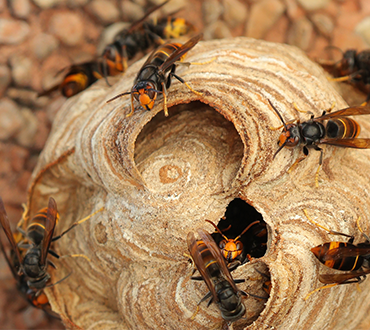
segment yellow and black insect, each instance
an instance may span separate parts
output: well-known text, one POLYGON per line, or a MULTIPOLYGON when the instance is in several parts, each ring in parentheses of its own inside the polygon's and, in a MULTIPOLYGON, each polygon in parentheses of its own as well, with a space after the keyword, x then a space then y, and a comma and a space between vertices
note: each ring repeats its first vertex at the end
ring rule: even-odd
MULTIPOLYGON (((342 59, 336 62, 328 62, 322 63, 323 67, 332 74, 335 78, 330 80, 341 82, 347 81, 353 84, 360 90, 367 94, 366 101, 361 105, 366 105, 370 100, 370 50, 364 50, 359 52, 354 49, 350 49, 344 52, 344 53, 339 49, 342 53, 342 59)), ((337 49, 339 48, 333 47, 337 49)))
POLYGON ((130 92, 124 92, 107 101, 110 102, 125 95, 131 94, 131 112, 126 116, 131 116, 134 112, 134 99, 136 99, 143 108, 150 111, 153 107, 158 93, 162 93, 164 100, 164 112, 167 117, 168 115, 167 102, 167 90, 171 85, 171 79, 174 77, 184 84, 193 92, 199 95, 202 94, 192 89, 182 78, 175 74, 176 66, 176 62, 182 60, 185 54, 197 44, 203 35, 199 34, 182 45, 178 43, 167 43, 162 45, 151 54, 140 70, 136 78, 133 86, 130 92))
POLYGON ((127 29, 120 31, 115 37, 114 41, 105 47, 102 56, 107 67, 107 72, 112 76, 126 71, 128 65, 127 62, 140 52, 145 52, 155 45, 161 45, 165 40, 177 38, 190 34, 196 30, 193 25, 182 18, 176 18, 172 17, 172 14, 166 17, 155 20, 148 21, 147 19, 149 15, 156 11, 170 1, 168 0, 148 11, 142 18, 135 22, 127 29))
POLYGON ((68 98, 73 96, 79 93, 84 90, 90 86, 99 79, 101 79, 103 76, 110 75, 109 70, 105 75, 103 71, 104 69, 101 59, 97 59, 97 60, 70 66, 68 69, 63 69, 68 71, 65 75, 61 83, 43 92, 38 94, 38 96, 45 96, 50 94, 55 91, 59 90, 63 96, 68 98))
POLYGON ((154 7, 145 14, 142 18, 135 22, 127 29, 120 31, 115 37, 114 41, 105 47, 101 56, 93 60, 79 64, 74 65, 60 71, 67 71, 61 83, 39 94, 39 96, 44 96, 58 90, 66 97, 71 97, 81 92, 103 77, 114 76, 125 72, 128 66, 127 62, 139 53, 148 51, 152 46, 164 43, 164 40, 176 38, 187 35, 195 31, 194 26, 183 18, 165 17, 158 20, 146 21, 149 15, 166 4, 169 0, 154 7))
MULTIPOLYGON (((10 228, 10 223, 2 200, 0 196, 0 222, 4 232, 10 244, 10 257, 5 251, 2 241, 0 240, 1 249, 17 283, 18 288, 22 294, 32 305, 45 311, 50 312, 47 298, 42 291, 45 287, 57 284, 49 284, 50 276, 48 272, 48 266, 56 268, 52 261, 47 258, 49 254, 59 259, 59 255, 50 249, 51 243, 61 238, 73 228, 79 224, 87 220, 97 213, 103 210, 102 208, 85 218, 75 223, 58 236, 54 236, 54 230, 59 218, 56 202, 53 198, 49 199, 48 207, 39 210, 29 222, 26 230, 23 230, 19 224, 17 228, 20 234, 14 236, 10 228)), ((58 283, 62 281, 70 275, 58 281, 58 283)), ((81 255, 70 255, 73 256, 83 256, 81 255)), ((25 220, 23 217, 21 223, 25 220)))
POLYGON ((258 224, 261 222, 259 221, 255 221, 250 224, 244 229, 240 235, 233 239, 231 239, 225 236, 222 232, 213 222, 209 220, 205 220, 214 226, 216 230, 223 238, 224 239, 219 242, 219 247, 224 258, 226 259, 227 263, 231 263, 235 260, 243 259, 240 262, 240 264, 246 258, 242 255, 244 246, 243 245, 242 241, 239 240, 243 234, 245 234, 253 225, 258 224))
POLYGON ((361 230, 359 223, 360 218, 357 219, 357 225, 360 231, 366 240, 366 242, 356 244, 353 244, 354 236, 330 230, 312 220, 308 215, 307 211, 304 210, 306 217, 314 224, 325 230, 331 234, 344 236, 349 238, 347 242, 341 242, 335 241, 331 242, 327 242, 312 248, 311 251, 322 264, 330 268, 345 271, 347 273, 325 274, 320 274, 319 277, 320 282, 327 284, 327 285, 312 291, 306 298, 306 299, 313 293, 320 290, 343 284, 358 283, 364 280, 366 276, 370 273, 370 238, 361 230))
MULTIPOLYGON (((275 153, 274 157, 284 148, 294 148, 303 145, 303 152, 305 157, 299 159, 296 163, 304 159, 308 154, 308 149, 312 148, 320 152, 319 168, 321 167, 323 158, 323 150, 318 146, 321 144, 331 145, 341 147, 363 149, 370 148, 370 139, 366 138, 357 138, 360 132, 360 126, 355 120, 346 117, 354 115, 366 115, 370 114, 370 107, 358 106, 360 107, 351 107, 328 113, 324 111, 322 116, 316 118, 312 115, 310 119, 301 123, 298 119, 296 122, 286 124, 280 113, 273 104, 269 101, 271 106, 280 119, 283 125, 283 130, 279 138, 278 145, 279 147, 275 153)), ((318 178, 315 183, 318 187, 318 178)))
MULTIPOLYGON (((58 315, 51 310, 51 306, 45 293, 42 291, 32 287, 30 287, 27 281, 27 277, 23 274, 19 275, 20 266, 19 261, 15 254, 13 248, 10 255, 7 254, 0 235, 0 248, 16 282, 17 289, 24 298, 26 300, 33 306, 44 311, 49 315, 55 318, 60 319, 58 315)), ((0 207, 1 210, 1 204, 0 207)))
POLYGON ((242 301, 242 295, 247 296, 245 292, 238 289, 235 283, 245 282, 242 280, 234 280, 229 272, 233 269, 228 269, 225 260, 221 254, 220 250, 211 236, 204 229, 198 229, 198 233, 200 240, 195 239, 194 233, 190 232, 187 237, 188 250, 201 276, 202 277, 191 277, 195 280, 204 280, 210 292, 198 303, 199 304, 209 298, 208 307, 214 301, 220 309, 222 318, 227 321, 235 321, 239 319, 246 313, 246 309, 242 301))

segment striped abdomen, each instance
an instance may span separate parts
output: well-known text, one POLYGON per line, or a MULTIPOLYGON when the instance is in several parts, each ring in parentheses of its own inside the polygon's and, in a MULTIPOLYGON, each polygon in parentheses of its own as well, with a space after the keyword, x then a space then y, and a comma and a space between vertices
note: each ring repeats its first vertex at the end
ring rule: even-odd
POLYGON ((197 241, 197 246, 198 252, 201 256, 202 259, 204 263, 204 267, 206 268, 209 273, 211 277, 217 277, 220 273, 220 267, 218 263, 214 257, 209 249, 203 241, 197 241))
POLYGON ((325 243, 316 247, 311 249, 311 250, 321 263, 330 268, 346 271, 350 271, 359 269, 362 266, 364 258, 360 254, 356 256, 352 257, 336 257, 336 255, 341 249, 345 249, 349 248, 355 250, 356 246, 352 244, 348 243, 340 242, 331 242, 329 243, 325 243))
MULTIPOLYGON (((99 63, 91 61, 93 62, 87 62, 83 64, 79 65, 74 65, 70 68, 63 81, 60 85, 60 89, 62 94, 67 97, 73 96, 84 90, 90 86, 99 79, 102 78, 102 70, 99 63)), ((108 70, 110 71, 109 65, 108 70)))
MULTIPOLYGON (((27 228, 26 233, 27 238, 31 241, 37 246, 37 245, 41 244, 42 241, 45 235, 45 230, 47 218, 47 215, 48 207, 45 207, 37 212, 33 218, 31 219, 30 223, 27 228)), ((57 216, 56 223, 59 219, 59 214, 57 214, 57 216)))
POLYGON ((340 139, 348 139, 355 138, 359 135, 360 131, 360 127, 357 122, 350 118, 346 118, 342 117, 344 118, 339 118, 331 119, 327 122, 326 129, 326 134, 327 138, 340 139))
POLYGON ((143 67, 143 69, 146 65, 151 64, 158 67, 164 63, 172 53, 181 47, 182 45, 178 43, 166 43, 157 48, 149 57, 143 67))

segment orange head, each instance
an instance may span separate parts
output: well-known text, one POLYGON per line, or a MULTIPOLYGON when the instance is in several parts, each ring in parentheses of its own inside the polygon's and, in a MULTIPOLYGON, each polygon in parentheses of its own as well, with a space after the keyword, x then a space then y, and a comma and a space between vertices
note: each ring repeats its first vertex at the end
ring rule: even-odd
POLYGON ((154 83, 147 81, 143 81, 133 86, 132 93, 141 106, 147 110, 151 110, 153 108, 157 95, 158 92, 162 92, 155 89, 154 83))
MULTIPOLYGON (((235 259, 241 254, 243 250, 243 246, 242 242, 235 239, 229 239, 225 240, 224 238, 219 244, 219 246, 222 252, 222 254, 227 261, 228 262, 230 262, 235 259)), ((240 236, 236 237, 239 238, 240 236)))
POLYGON ((240 235, 233 239, 231 239, 227 238, 215 224, 209 220, 204 220, 206 221, 213 225, 218 233, 222 235, 224 239, 219 243, 219 247, 221 250, 222 254, 227 261, 229 263, 235 259, 239 256, 240 256, 243 250, 243 245, 241 241, 239 241, 239 238, 250 228, 255 224, 259 223, 259 221, 255 221, 248 225, 243 231, 240 235))
POLYGON ((283 131, 280 135, 278 143, 279 147, 294 147, 298 145, 300 141, 300 134, 299 129, 297 124, 289 124, 284 127, 283 131))
POLYGON ((37 308, 41 308, 44 305, 48 303, 49 303, 49 301, 45 293, 41 291, 42 292, 37 293, 32 290, 29 290, 27 293, 27 298, 32 304, 34 306, 37 308))

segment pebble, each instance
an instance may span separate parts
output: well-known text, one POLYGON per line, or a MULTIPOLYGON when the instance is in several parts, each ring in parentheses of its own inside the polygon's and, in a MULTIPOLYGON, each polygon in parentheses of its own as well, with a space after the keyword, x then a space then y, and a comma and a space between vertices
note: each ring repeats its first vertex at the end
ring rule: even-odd
POLYGON ((1 97, 8 87, 11 81, 11 72, 10 68, 6 65, 0 65, 0 97, 1 97))
POLYGON ((122 22, 118 22, 110 25, 104 29, 101 35, 101 37, 97 47, 97 54, 102 54, 102 53, 104 49, 108 44, 113 42, 114 38, 117 34, 118 33, 124 29, 128 28, 130 25, 130 23, 122 22))
POLYGON ((230 30, 225 22, 219 20, 211 24, 205 28, 203 32, 204 34, 204 40, 228 38, 229 38, 233 37, 230 30))
POLYGON ((25 164, 29 156, 29 151, 21 147, 14 145, 10 148, 11 159, 10 160, 10 164, 13 171, 18 172, 25 168, 25 164))
POLYGON ((69 8, 72 8, 81 7, 89 3, 90 0, 67 0, 67 4, 69 8))
POLYGON ((48 100, 45 98, 41 98, 37 97, 37 93, 35 91, 28 89, 23 89, 11 87, 9 88, 8 88, 6 92, 6 96, 12 99, 21 104, 26 105, 32 108, 41 108, 45 107, 48 103, 48 100))
POLYGON ((334 23, 332 19, 328 15, 319 13, 316 13, 311 16, 311 19, 318 31, 324 36, 329 38, 332 34, 334 27, 334 23))
POLYGON ((363 15, 359 12, 347 12, 349 13, 344 13, 337 17, 336 22, 337 27, 342 27, 348 30, 349 30, 353 31, 361 20, 363 19, 363 15))
POLYGON ((99 20, 104 24, 109 24, 114 22, 118 20, 120 15, 117 6, 112 2, 104 0, 94 0, 87 5, 87 9, 99 20))
POLYGON ((355 29, 355 32, 359 35, 367 42, 369 48, 370 46, 370 16, 369 16, 365 18, 360 22, 359 22, 355 29))
POLYGON ((346 14, 351 13, 355 13, 359 12, 359 10, 358 1, 350 1, 344 0, 346 1, 341 0, 337 1, 339 4, 339 13, 338 17, 341 17, 346 14))
POLYGON ((122 17, 124 21, 128 21, 132 22, 136 21, 140 19, 144 16, 145 12, 143 6, 139 5, 139 4, 128 1, 122 1, 121 4, 122 17))
POLYGON ((31 48, 36 57, 41 60, 45 58, 50 55, 53 51, 57 49, 59 45, 59 43, 58 39, 53 36, 54 35, 43 33, 38 33, 33 39, 31 43, 31 48))
MULTIPOLYGON (((7 170, 7 176, 8 180, 1 180, 1 186, 2 196, 5 203, 10 202, 14 205, 20 205, 26 201, 27 195, 27 186, 31 176, 31 172, 25 171, 21 171, 20 173, 12 171, 8 172, 7 170)), ((6 144, 8 146, 8 150, 4 153, 5 158, 11 158, 15 156, 12 152, 12 148, 17 147, 17 146, 6 144)), ((5 327, 8 329, 15 329, 26 328, 20 325, 20 327, 5 327)), ((17 158, 12 158, 13 162, 17 161, 17 158)), ((4 166, 4 162, 0 162, 0 166, 4 166)), ((27 307, 29 305, 24 305, 27 307)), ((12 300, 13 302, 14 296, 12 300)))
POLYGON ((314 34, 313 24, 305 17, 303 17, 293 22, 293 23, 290 28, 288 34, 288 43, 292 45, 296 46, 305 51, 308 50, 308 49, 312 42, 314 34))
POLYGON ((21 114, 19 108, 15 102, 7 98, 0 99, 0 140, 5 141, 12 137, 22 128, 23 122, 21 114))
POLYGON ((51 18, 49 27, 49 31, 56 36, 65 44, 69 46, 74 46, 78 45, 83 42, 84 32, 84 21, 81 16, 77 12, 65 11, 60 11, 55 14, 51 18))
MULTIPOLYGON (((26 165, 29 159, 30 151, 15 144, 7 142, 8 143, 0 143, 0 192, 5 204, 11 203, 13 206, 17 205, 18 207, 13 208, 6 204, 6 208, 10 221, 15 225, 17 220, 21 214, 21 209, 20 204, 26 200, 27 194, 27 186, 32 172, 25 170, 26 165)), ((6 328, 10 329, 20 328, 14 326, 14 324, 6 328)), ((12 305, 15 301, 16 297, 12 297, 12 305)), ((3 315, 1 315, 0 319, 3 319, 3 315)), ((6 313, 15 313, 10 311, 6 313)), ((24 326, 19 327, 24 328, 24 326)))
POLYGON ((225 0, 223 1, 224 9, 223 18, 229 26, 233 28, 245 22, 247 18, 248 11, 248 7, 244 4, 237 0, 225 0))
POLYGON ((202 8, 204 20, 206 24, 209 24, 214 22, 217 21, 221 14, 222 14, 223 10, 222 6, 218 0, 204 0, 202 4, 202 8))
POLYGON ((360 50, 368 48, 368 46, 364 40, 361 36, 351 31, 344 28, 337 27, 333 32, 332 39, 332 44, 344 51, 351 48, 360 50))
POLYGON ((38 126, 38 120, 37 118, 32 111, 28 108, 23 108, 20 110, 21 114, 21 118, 23 122, 23 124, 21 128, 15 137, 17 142, 22 146, 26 148, 29 148, 33 146, 35 142, 35 137, 37 132, 38 126))
POLYGON ((249 18, 247 22, 246 29, 246 36, 259 39, 264 37, 269 30, 279 19, 283 14, 286 8, 286 7, 281 1, 277 0, 263 0, 254 3, 251 8, 249 18))
POLYGON ((26 18, 29 16, 31 9, 31 5, 30 0, 12 0, 14 1, 10 1, 11 10, 14 16, 18 17, 19 18, 26 18))
POLYGON ((310 58, 314 60, 315 61, 328 58, 332 59, 332 57, 328 56, 331 52, 327 49, 325 49, 329 44, 328 38, 327 38, 323 36, 317 36, 314 41, 314 45, 310 50, 310 58))
POLYGON ((324 12, 328 15, 333 18, 339 17, 340 14, 339 13, 340 9, 337 2, 333 1, 332 1, 324 8, 323 12, 324 12))
POLYGON ((149 0, 150 4, 157 6, 158 5, 164 2, 163 0, 149 0))
MULTIPOLYGON (((188 6, 188 4, 187 0, 178 0, 174 1, 171 1, 169 2, 159 10, 162 13, 157 17, 164 17, 170 15, 171 15, 175 12, 183 8, 190 7, 194 10, 196 8, 193 6, 188 6)), ((184 16, 184 11, 183 11, 177 15, 185 18, 189 18, 188 14, 184 16)), ((155 12, 154 11, 153 16, 155 16, 155 12)), ((159 2, 162 3, 163 1, 159 2)))
POLYGON ((286 10, 287 15, 291 20, 295 20, 306 15, 303 9, 298 5, 296 0, 285 0, 286 10))
POLYGON ((360 5, 361 11, 364 15, 370 15, 370 1, 368 0, 358 0, 360 1, 360 5))
POLYGON ((321 9, 327 6, 327 4, 331 1, 329 0, 297 0, 300 5, 306 10, 308 11, 312 11, 316 10, 321 9))
POLYGON ((143 7, 145 7, 147 4, 146 0, 133 0, 132 2, 136 3, 143 7))
POLYGON ((264 40, 274 42, 282 43, 286 43, 286 38, 289 25, 290 27, 290 22, 289 18, 285 15, 282 15, 275 25, 265 34, 264 40))
POLYGON ((33 1, 36 5, 42 9, 46 9, 48 8, 55 7, 60 4, 63 4, 64 2, 64 0, 33 0, 33 1))
POLYGON ((11 72, 12 78, 15 84, 15 85, 23 87, 30 86, 32 81, 32 77, 33 77, 32 73, 34 66, 34 65, 33 61, 29 57, 18 55, 19 56, 15 55, 11 57, 10 57, 9 61, 11 68, 11 72))
POLYGON ((22 42, 26 39, 30 32, 30 27, 25 21, 11 19, 1 18, 0 21, 0 44, 18 44, 22 42))
MULTIPOLYGON (((11 159, 10 154, 10 143, 5 143, 0 141, 0 182, 9 178, 11 171, 12 173, 12 168, 10 163, 11 159)), ((4 186, 2 183, 0 186, 0 193, 3 188, 4 190, 4 186)), ((6 200, 7 196, 2 196, 4 202, 6 203, 5 199, 6 200)))

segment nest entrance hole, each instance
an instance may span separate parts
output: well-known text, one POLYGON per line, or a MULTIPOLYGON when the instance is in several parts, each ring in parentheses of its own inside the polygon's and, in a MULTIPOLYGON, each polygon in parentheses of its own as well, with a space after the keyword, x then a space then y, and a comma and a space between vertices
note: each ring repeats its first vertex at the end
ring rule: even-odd
MULTIPOLYGON (((224 217, 221 218, 217 225, 218 227, 225 236, 230 239, 234 239, 240 235, 251 224, 256 221, 260 222, 251 226, 239 239, 243 244, 243 251, 239 259, 241 263, 249 262, 249 258, 260 258, 265 255, 267 248, 268 234, 267 225, 262 216, 255 208, 239 198, 236 198, 231 201, 227 207, 224 217)), ((224 239, 220 234, 216 232, 211 234, 217 243, 224 239)))
POLYGON ((244 145, 233 124, 213 108, 198 101, 187 104, 180 104, 169 108, 169 117, 165 117, 162 111, 152 118, 143 128, 136 140, 134 157, 135 163, 147 186, 152 192, 167 193, 171 190, 177 194, 197 189, 199 194, 207 194, 206 190, 215 190, 209 192, 223 191, 231 188, 241 166, 244 153, 244 145))
MULTIPOLYGON (((245 279, 245 284, 239 284, 240 288, 249 294, 245 301, 247 309, 247 321, 242 320, 233 327, 236 330, 242 329, 256 320, 264 309, 267 301, 270 295, 271 285, 270 273, 268 267, 262 260, 249 265, 250 261, 263 257, 267 251, 268 233, 267 225, 262 216, 254 207, 240 198, 236 198, 228 204, 225 214, 216 225, 227 239, 234 239, 240 236, 239 240, 243 245, 243 251, 235 260, 241 261, 240 272, 238 270, 232 273, 233 278, 241 279, 245 279), (243 231, 249 226, 248 230, 242 235, 243 231), (257 220, 259 222, 251 226, 250 225, 257 220)), ((219 232, 213 232, 211 235, 218 246, 224 238, 219 232)))

